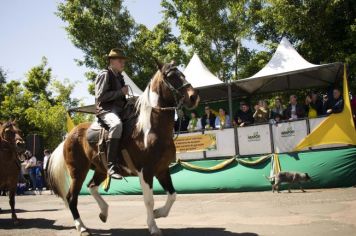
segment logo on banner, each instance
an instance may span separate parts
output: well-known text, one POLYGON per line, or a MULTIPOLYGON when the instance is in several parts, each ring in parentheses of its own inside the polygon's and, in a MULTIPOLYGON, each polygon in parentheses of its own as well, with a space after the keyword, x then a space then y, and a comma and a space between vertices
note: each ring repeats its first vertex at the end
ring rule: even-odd
POLYGON ((259 133, 258 132, 257 130, 256 133, 255 131, 252 135, 248 135, 248 142, 260 141, 261 139, 261 137, 259 133))
POLYGON ((281 137, 290 137, 295 136, 295 130, 291 127, 293 126, 288 126, 286 130, 285 131, 281 131, 281 137))

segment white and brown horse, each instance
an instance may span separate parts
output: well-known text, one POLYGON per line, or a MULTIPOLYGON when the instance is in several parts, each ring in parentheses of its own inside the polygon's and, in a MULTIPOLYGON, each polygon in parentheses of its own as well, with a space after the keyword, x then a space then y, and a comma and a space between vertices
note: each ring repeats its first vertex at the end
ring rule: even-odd
MULTIPOLYGON (((186 80, 184 76, 173 63, 163 64, 157 63, 159 68, 142 95, 137 99, 136 106, 138 116, 132 131, 122 139, 122 151, 125 158, 120 162, 123 176, 134 175, 139 176, 147 212, 147 222, 150 235, 161 235, 161 230, 156 226, 155 218, 166 217, 170 210, 176 198, 176 194, 172 182, 169 170, 169 164, 176 159, 176 151, 173 139, 175 109, 184 106, 189 109, 196 107, 199 102, 199 95, 186 80), (168 195, 167 200, 164 206, 154 210, 153 187, 153 180, 155 176, 168 195)), ((97 202, 101 211, 99 217, 104 223, 108 216, 108 205, 98 192, 98 186, 106 179, 106 171, 101 162, 97 160, 98 145, 90 145, 85 137, 90 124, 86 123, 79 125, 72 130, 64 142, 59 145, 51 156, 48 169, 50 182, 54 191, 64 200, 71 210, 77 230, 83 235, 89 234, 80 217, 77 207, 78 195, 88 172, 90 168, 95 170, 94 175, 88 186, 90 192, 97 202), (67 181, 66 172, 69 172, 71 181, 67 181)))

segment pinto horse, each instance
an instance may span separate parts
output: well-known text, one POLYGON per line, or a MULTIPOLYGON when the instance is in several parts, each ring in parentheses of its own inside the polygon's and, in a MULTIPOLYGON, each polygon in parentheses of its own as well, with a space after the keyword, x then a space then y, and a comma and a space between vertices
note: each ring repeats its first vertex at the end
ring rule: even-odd
POLYGON ((17 185, 19 179, 20 173, 20 165, 17 157, 25 152, 25 144, 23 140, 20 136, 21 132, 16 126, 15 122, 10 121, 10 122, 0 123, 0 189, 5 190, 9 192, 9 202, 11 209, 12 219, 14 224, 18 224, 18 221, 15 210, 15 197, 17 185))
MULTIPOLYGON (((159 69, 152 79, 142 95, 138 99, 135 106, 138 117, 134 121, 134 125, 129 135, 125 135, 122 140, 121 148, 124 158, 120 164, 123 176, 135 175, 139 177, 147 213, 147 222, 150 235, 163 235, 157 225, 154 218, 166 217, 170 210, 176 198, 176 193, 173 186, 168 166, 176 159, 176 151, 173 139, 174 122, 175 110, 183 106, 189 109, 195 108, 198 104, 200 99, 198 94, 173 63, 162 64, 157 62, 159 69), (164 206, 154 210, 154 203, 152 186, 154 177, 156 177, 168 196, 164 206)), ((88 185, 89 191, 99 205, 100 211, 99 218, 105 223, 108 216, 108 205, 98 192, 98 187, 106 178, 107 172, 102 163, 97 161, 98 147, 88 143, 85 135, 91 123, 85 123, 77 126, 69 133, 64 142, 59 145, 51 156, 48 168, 49 176, 49 181, 55 193, 60 196, 69 207, 73 217, 75 226, 82 235, 91 235, 81 220, 77 207, 78 196, 87 174, 90 168, 94 170, 94 175, 88 185), (70 180, 65 172, 69 172, 70 180)))

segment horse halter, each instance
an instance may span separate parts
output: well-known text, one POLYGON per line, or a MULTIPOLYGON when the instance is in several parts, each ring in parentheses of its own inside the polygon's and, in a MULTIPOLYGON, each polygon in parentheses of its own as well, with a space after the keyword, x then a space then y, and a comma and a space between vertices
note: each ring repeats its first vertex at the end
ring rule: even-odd
POLYGON ((176 66, 170 66, 163 74, 164 77, 163 80, 164 83, 172 93, 173 97, 175 101, 175 106, 173 107, 162 107, 158 109, 163 110, 176 110, 179 115, 178 111, 182 109, 184 97, 186 96, 182 95, 181 90, 191 86, 191 84, 187 81, 186 80, 184 74, 178 70, 176 66), (166 79, 170 77, 177 72, 178 72, 180 77, 184 82, 183 83, 180 87, 176 88, 166 79))

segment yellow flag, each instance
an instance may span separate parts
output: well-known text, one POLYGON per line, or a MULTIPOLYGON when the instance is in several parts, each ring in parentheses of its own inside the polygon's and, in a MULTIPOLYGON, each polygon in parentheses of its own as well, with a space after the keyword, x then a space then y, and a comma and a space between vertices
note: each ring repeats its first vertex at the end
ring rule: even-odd
POLYGON ((336 114, 332 114, 329 116, 315 128, 315 130, 307 136, 295 147, 295 152, 307 147, 324 145, 329 144, 345 144, 356 145, 356 134, 353 119, 349 96, 349 92, 348 88, 347 79, 346 65, 344 65, 343 88, 344 110, 340 113, 336 114))
POLYGON ((75 126, 68 112, 66 114, 66 120, 67 132, 69 133, 75 126))

